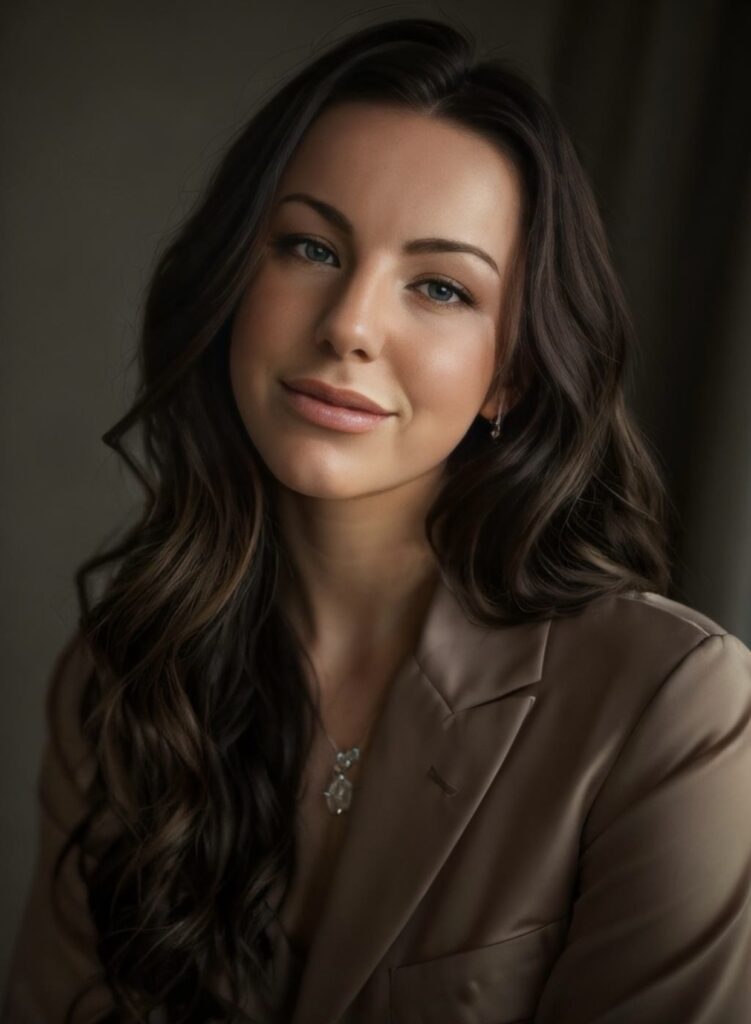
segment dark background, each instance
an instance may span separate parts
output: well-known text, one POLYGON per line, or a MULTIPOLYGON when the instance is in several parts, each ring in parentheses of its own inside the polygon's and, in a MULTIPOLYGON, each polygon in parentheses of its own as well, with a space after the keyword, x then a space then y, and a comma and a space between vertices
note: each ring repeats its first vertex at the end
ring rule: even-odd
POLYGON ((327 42, 366 24, 398 17, 429 16, 470 28, 478 40, 478 56, 504 56, 532 78, 563 116, 593 183, 640 337, 630 403, 656 454, 683 522, 672 596, 707 613, 751 646, 751 222, 749 176, 751 2, 722 0, 503 0, 363 5, 340 2, 230 0, 114 3, 6 1, 0 14, 0 239, 0 415, 2 419, 2 645, 6 660, 0 721, 0 827, 1 831, 0 978, 4 975, 31 870, 36 833, 35 783, 43 736, 43 700, 52 660, 78 619, 72 571, 112 531, 126 523, 140 494, 100 438, 129 405, 140 303, 158 245, 188 210, 229 137, 268 91, 327 42))

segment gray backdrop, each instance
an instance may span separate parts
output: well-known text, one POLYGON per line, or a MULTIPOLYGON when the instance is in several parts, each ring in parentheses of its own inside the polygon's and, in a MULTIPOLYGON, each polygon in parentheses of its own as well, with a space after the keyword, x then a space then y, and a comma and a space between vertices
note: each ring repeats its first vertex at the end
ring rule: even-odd
POLYGON ((138 491, 99 438, 126 410, 134 380, 131 366, 139 308, 157 244, 185 213, 227 139, 259 98, 328 39, 374 21, 417 15, 462 21, 476 33, 481 51, 510 58, 533 78, 563 114, 594 184, 642 341, 631 403, 658 456, 683 522, 673 596, 703 610, 751 645, 751 368, 750 323, 751 233, 748 169, 751 84, 747 67, 751 6, 746 0, 471 0, 365 6, 344 2, 230 0, 117 3, 6 1, 0 16, 0 120, 4 158, 0 166, 0 314, 4 500, 0 514, 3 547, 2 642, 7 661, 0 719, 1 836, 0 977, 4 975, 33 862, 36 827, 35 783, 43 735, 43 699, 53 659, 78 617, 71 572, 112 531, 127 522, 138 491))

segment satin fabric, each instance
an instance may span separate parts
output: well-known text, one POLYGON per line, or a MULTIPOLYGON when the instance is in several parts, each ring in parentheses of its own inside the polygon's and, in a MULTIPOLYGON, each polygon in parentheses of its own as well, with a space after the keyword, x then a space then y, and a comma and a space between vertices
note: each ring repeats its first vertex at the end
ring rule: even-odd
MULTIPOLYGON (((633 593, 599 598, 574 616, 490 629, 471 622, 442 578, 433 593, 416 649, 396 673, 364 759, 332 888, 307 957, 298 954, 277 920, 272 921, 273 981, 270 994, 254 993, 236 1020, 268 1024, 750 1024, 751 1012, 751 651, 736 637, 695 609, 657 595, 633 593)), ((81 928, 76 944, 63 935, 51 916, 48 892, 50 859, 80 805, 80 795, 48 743, 40 773, 40 837, 34 875, 14 950, 2 1020, 9 1024, 57 1024, 74 989, 97 969, 84 895, 69 879, 70 913, 81 928)), ((94 988, 90 1006, 95 1007, 109 1005, 105 987, 94 988)), ((219 978, 215 994, 227 1001, 227 985, 219 978)), ((71 751, 77 742, 72 716, 68 732, 71 751)), ((269 904, 276 907, 284 894, 276 887, 269 904)))

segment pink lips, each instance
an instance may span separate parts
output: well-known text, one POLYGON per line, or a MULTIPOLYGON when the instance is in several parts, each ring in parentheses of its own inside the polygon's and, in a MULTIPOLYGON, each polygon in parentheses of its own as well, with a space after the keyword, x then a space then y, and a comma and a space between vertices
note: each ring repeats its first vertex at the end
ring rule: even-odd
MULTIPOLYGON (((288 384, 282 382, 283 389, 290 406, 307 421, 318 425, 345 432, 358 433, 369 431, 389 418, 393 414, 385 411, 380 412, 334 404, 321 398, 296 390, 288 384)), ((357 400, 366 402, 370 401, 358 395, 357 400)), ((356 393, 344 392, 351 395, 356 393)))
POLYGON ((296 391, 308 394, 334 405, 388 415, 389 411, 368 397, 356 391, 337 387, 326 382, 315 378, 301 377, 283 382, 296 391))

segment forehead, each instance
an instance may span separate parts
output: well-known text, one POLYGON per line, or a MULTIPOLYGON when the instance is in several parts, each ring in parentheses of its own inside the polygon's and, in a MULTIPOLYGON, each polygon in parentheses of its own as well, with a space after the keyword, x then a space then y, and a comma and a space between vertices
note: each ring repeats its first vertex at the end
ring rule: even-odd
POLYGON ((337 206, 353 221, 356 231, 386 233, 399 237, 447 233, 490 248, 502 261, 507 244, 517 227, 521 204, 520 181, 512 161, 491 141, 458 123, 383 104, 347 101, 323 111, 308 128, 284 172, 277 192, 306 191, 337 206))

